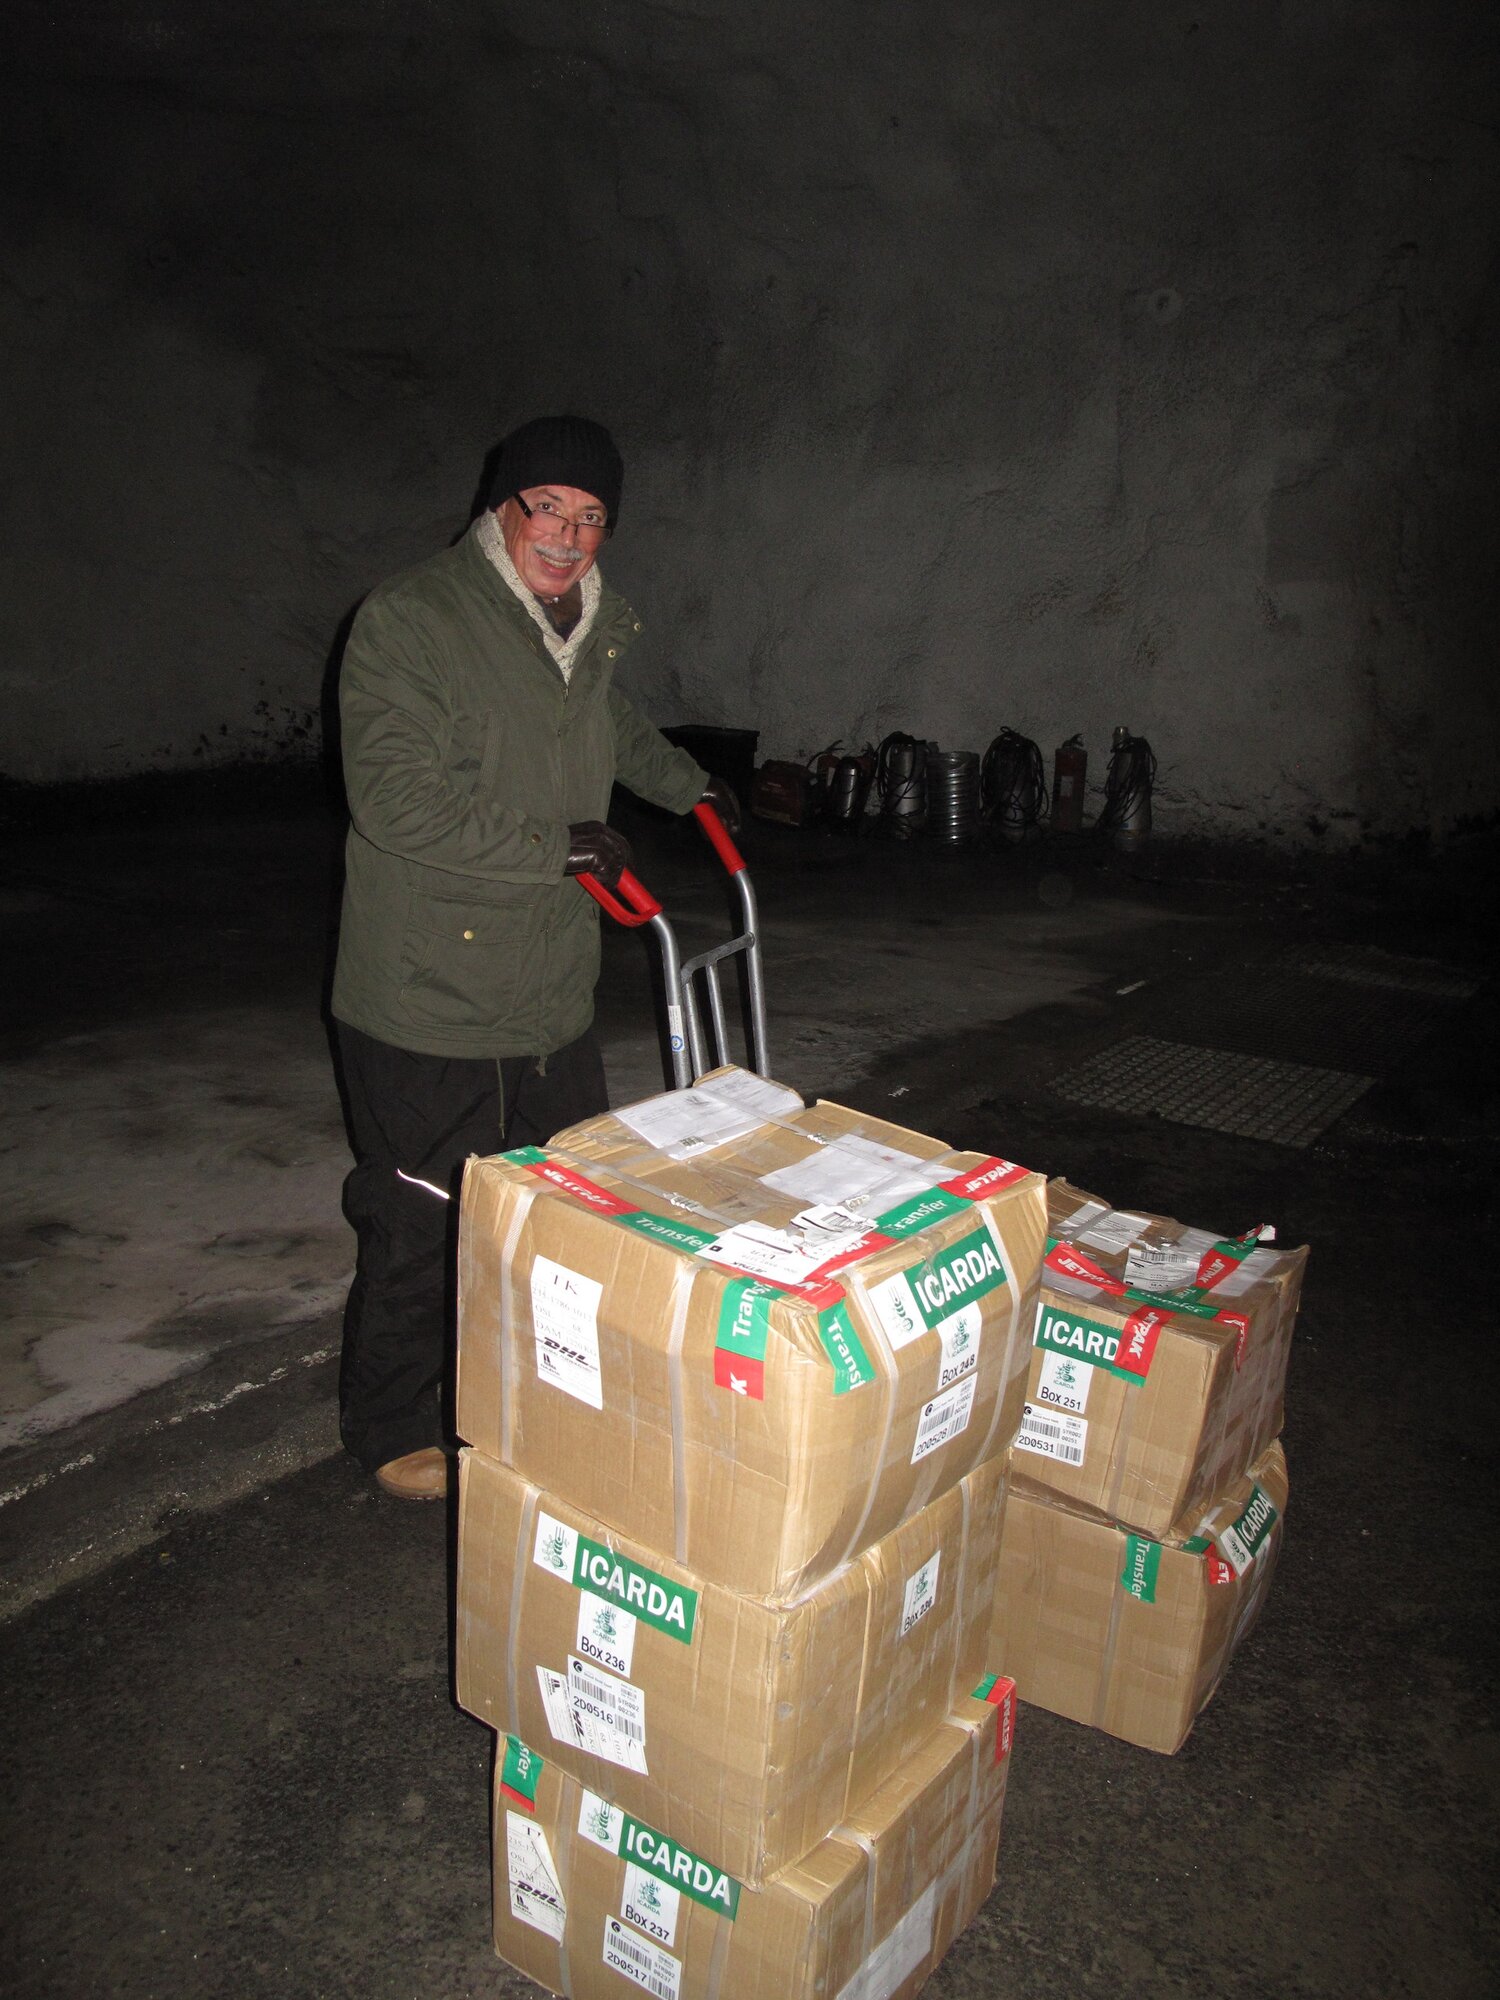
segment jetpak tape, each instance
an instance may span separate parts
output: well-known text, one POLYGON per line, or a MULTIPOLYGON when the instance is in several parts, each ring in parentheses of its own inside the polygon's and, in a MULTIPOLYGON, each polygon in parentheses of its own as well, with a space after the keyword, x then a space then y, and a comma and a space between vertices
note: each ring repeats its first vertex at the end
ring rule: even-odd
MULTIPOLYGON (((834 1368, 836 1393, 844 1393, 874 1380, 874 1371, 844 1308, 845 1290, 835 1277, 858 1262, 1030 1176, 1030 1169, 994 1157, 875 1217, 869 1229, 800 1279, 775 1278, 741 1271, 739 1281, 800 1298, 818 1309, 819 1337, 834 1368)), ((582 1168, 595 1165, 554 1150, 525 1146, 503 1156, 599 1215, 690 1256, 702 1256, 712 1242, 735 1226, 734 1219, 680 1196, 663 1197, 662 1191, 612 1166, 606 1170, 611 1177, 720 1227, 706 1230, 697 1223, 662 1217, 597 1184, 582 1168)), ((753 1396, 757 1382, 763 1396, 763 1369, 743 1364, 764 1361, 764 1319, 757 1333, 753 1299, 748 1317, 742 1322, 737 1298, 735 1312, 722 1314, 718 1338, 727 1358, 715 1364, 715 1380, 735 1392, 753 1396)), ((978 1279, 966 1283, 940 1252, 937 1258, 911 1267, 915 1291, 927 1309, 977 1289, 978 1279)), ((1013 1273, 1005 1272, 1001 1281, 1014 1283, 1013 1273)), ((715 1258, 717 1269, 734 1269, 715 1258)))
POLYGON ((1200 1526, 1200 1532, 1182 1545, 1188 1552, 1205 1554, 1210 1584, 1228 1583, 1245 1574, 1252 1566, 1270 1539, 1279 1518, 1278 1510, 1264 1489, 1256 1482, 1244 1508, 1234 1521, 1216 1531, 1213 1526, 1214 1514, 1210 1513, 1200 1526))
POLYGON ((985 1676, 973 1691, 972 1698, 996 1706, 995 1761, 1000 1762, 1011 1753, 1014 1733, 1017 1703, 1017 1686, 1012 1678, 990 1674, 985 1676))
MULTIPOLYGON (((1122 1334, 1083 1318, 1082 1326, 1116 1338, 1116 1351, 1109 1356, 1071 1344, 1073 1350, 1095 1365, 1104 1365, 1126 1380, 1143 1380, 1149 1371, 1159 1329, 1169 1316, 1178 1314, 1217 1322, 1235 1330, 1235 1369, 1243 1365, 1250 1324, 1247 1313, 1216 1308, 1202 1296, 1202 1290, 1179 1293, 1157 1293, 1123 1283, 1070 1243, 1049 1236, 1043 1260, 1044 1281, 1048 1271, 1070 1283, 1090 1288, 1111 1298, 1129 1301, 1146 1310, 1130 1315, 1122 1334)), ((1058 1345, 1042 1338, 1042 1320, 1039 1312, 1036 1346, 1058 1345)), ((1244 1245, 1244 1254, 1254 1247, 1253 1241, 1244 1245)), ((1224 1269, 1237 1268, 1232 1260, 1224 1269)), ((1053 1308, 1066 1318, 1063 1308, 1053 1308)))
MULTIPOLYGON (((984 1238, 983 1254, 967 1240, 905 1270, 929 1281, 918 1296, 924 1316, 968 1290, 977 1298, 1004 1287, 1010 1308, 990 1425, 975 1464, 989 1458, 1004 1408, 1021 1323, 1023 1299, 1013 1262, 983 1198, 1031 1177, 1031 1170, 996 1157, 877 1219, 897 1234, 867 1243, 862 1255, 903 1234, 918 1235, 939 1221, 977 1205, 984 1238)), ((818 1318, 818 1334, 833 1367, 835 1395, 877 1381, 884 1384, 880 1450, 872 1459, 866 1497, 836 1569, 854 1557, 879 1488, 895 1412, 897 1368, 895 1356, 856 1264, 846 1272, 877 1354, 874 1366, 847 1310, 845 1288, 829 1284, 818 1318)), ((715 1382, 732 1393, 763 1401, 770 1304, 781 1294, 808 1297, 806 1285, 778 1285, 764 1278, 731 1278, 721 1303, 714 1359, 715 1382)), ((596 1212, 691 1256, 717 1233, 644 1212, 588 1179, 568 1157, 529 1147, 502 1156, 596 1212)), ((674 1555, 685 1563, 689 1528, 682 1359, 694 1265, 684 1262, 674 1272, 673 1310, 667 1350, 674 1482, 674 1555)), ((523 1225, 538 1192, 521 1190, 502 1247, 499 1305, 502 1349, 503 1457, 513 1463, 516 1329, 511 1264, 523 1225)), ((940 1477, 941 1456, 934 1448, 929 1469, 913 1490, 911 1513, 928 1503, 940 1477)), ((968 1428, 955 1411, 953 1436, 968 1428)), ((706 1220, 725 1221, 693 1203, 706 1220)), ((963 1377, 944 1394, 961 1392, 963 1377)))

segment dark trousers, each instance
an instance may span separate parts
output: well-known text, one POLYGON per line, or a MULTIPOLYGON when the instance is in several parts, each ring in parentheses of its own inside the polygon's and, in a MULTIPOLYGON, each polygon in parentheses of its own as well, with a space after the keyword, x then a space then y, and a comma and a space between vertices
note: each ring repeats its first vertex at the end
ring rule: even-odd
POLYGON ((547 1141, 555 1131, 608 1109, 602 1054, 592 1031, 546 1058, 456 1059, 420 1054, 388 1045, 339 1022, 335 1023, 356 1164, 344 1186, 344 1212, 357 1233, 357 1268, 346 1306, 340 1385, 340 1430, 343 1443, 367 1470, 445 1440, 444 1393, 452 1349, 459 1188, 465 1158, 547 1141))

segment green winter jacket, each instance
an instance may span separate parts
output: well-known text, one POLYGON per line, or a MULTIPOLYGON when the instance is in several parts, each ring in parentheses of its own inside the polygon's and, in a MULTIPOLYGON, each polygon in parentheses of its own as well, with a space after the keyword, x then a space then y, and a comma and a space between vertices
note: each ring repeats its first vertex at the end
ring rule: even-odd
POLYGON ((549 1054, 584 1033, 592 1019, 600 952, 598 906, 564 870, 570 822, 606 819, 615 777, 645 799, 680 814, 695 804, 708 780, 693 759, 668 743, 611 683, 642 629, 626 601, 606 587, 566 683, 534 621, 484 554, 472 529, 456 546, 378 587, 359 609, 344 656, 340 685, 343 763, 351 820, 332 1010, 338 1019, 384 1042, 421 1053, 480 1058, 549 1054))

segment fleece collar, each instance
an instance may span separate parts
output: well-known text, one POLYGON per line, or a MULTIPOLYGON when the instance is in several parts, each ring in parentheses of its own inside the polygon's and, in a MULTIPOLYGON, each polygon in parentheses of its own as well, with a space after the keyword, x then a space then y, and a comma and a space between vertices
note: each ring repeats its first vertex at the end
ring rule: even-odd
POLYGON ((536 623, 550 656, 556 662, 565 682, 569 681, 577 653, 592 627, 600 600, 602 587, 597 564, 584 575, 581 585, 582 606, 580 619, 566 640, 554 629, 541 603, 523 582, 506 549, 497 513, 487 509, 474 523, 478 547, 536 623))

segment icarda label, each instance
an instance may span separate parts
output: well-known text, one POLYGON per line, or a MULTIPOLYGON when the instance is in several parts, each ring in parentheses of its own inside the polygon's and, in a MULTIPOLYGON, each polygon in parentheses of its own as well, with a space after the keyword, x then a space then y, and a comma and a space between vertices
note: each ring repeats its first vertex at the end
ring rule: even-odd
POLYGON ((1086 1412, 1089 1390, 1093 1377, 1093 1366, 1071 1355, 1049 1350, 1043 1354, 1039 1370, 1037 1396, 1059 1409, 1078 1415, 1086 1412))
POLYGON ((1164 1311, 1147 1309, 1132 1311, 1121 1329, 1045 1299, 1039 1301, 1034 1344, 1038 1349, 1068 1357, 1106 1371, 1127 1382, 1138 1385, 1149 1373, 1160 1331, 1170 1316, 1164 1311))
POLYGON ((578 1828, 580 1835, 659 1881, 733 1921, 738 1912, 740 1884, 691 1850, 585 1789, 582 1797, 578 1828))
POLYGON ((931 1259, 914 1264, 869 1288, 870 1302, 891 1345, 898 1350, 927 1330, 949 1328, 959 1316, 974 1329, 976 1352, 980 1301, 1006 1282, 1004 1270, 988 1230, 981 1227, 935 1253, 931 1259))
POLYGON ((1278 1518, 1277 1509, 1265 1491, 1257 1484, 1246 1507, 1236 1521, 1217 1536, 1217 1544, 1220 1556, 1230 1564, 1237 1575, 1242 1574, 1250 1567, 1268 1539, 1278 1518))
POLYGON ((681 1891, 649 1874, 633 1862, 626 1866, 621 1906, 621 1915, 660 1944, 669 1946, 675 1942, 681 1891))
POLYGON ((600 1598, 685 1644, 692 1643, 699 1593, 598 1543, 539 1509, 533 1557, 535 1565, 600 1598))
POLYGON ((903 1638, 932 1608, 935 1602, 941 1552, 937 1550, 907 1581, 904 1592, 900 1634, 903 1638))
POLYGON ((628 1677, 631 1670, 637 1622, 635 1616, 618 1605, 589 1591, 581 1591, 576 1636, 576 1648, 579 1654, 608 1668, 615 1673, 628 1677))

